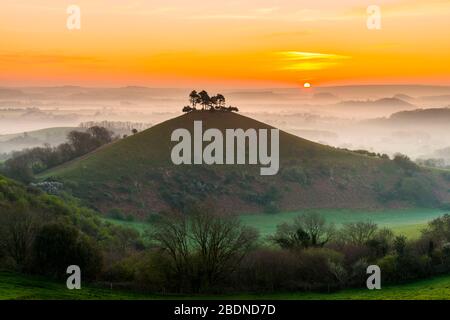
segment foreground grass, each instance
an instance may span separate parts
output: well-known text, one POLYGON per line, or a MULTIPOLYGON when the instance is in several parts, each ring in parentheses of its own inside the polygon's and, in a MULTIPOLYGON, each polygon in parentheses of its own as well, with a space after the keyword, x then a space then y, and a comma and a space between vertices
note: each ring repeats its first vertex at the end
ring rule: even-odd
POLYGON ((185 300, 206 299, 210 300, 219 299, 227 299, 250 300, 258 299, 277 300, 388 300, 411 300, 450 299, 450 275, 442 276, 407 284, 384 287, 380 290, 356 289, 348 289, 333 293, 297 293, 275 294, 251 294, 207 296, 202 295, 192 296, 171 296, 149 295, 124 291, 98 288, 92 286, 84 287, 80 290, 68 290, 63 282, 49 281, 43 278, 19 275, 4 272, 0 272, 0 299, 35 300, 132 300, 159 299, 176 299, 185 300))
POLYGON ((80 290, 68 290, 64 281, 60 282, 50 281, 44 278, 38 277, 20 275, 4 272, 0 272, 0 300, 10 299, 25 300, 50 300, 55 299, 70 300, 77 299, 81 300, 114 299, 142 299, 146 297, 130 292, 126 292, 90 287, 84 287, 80 290))

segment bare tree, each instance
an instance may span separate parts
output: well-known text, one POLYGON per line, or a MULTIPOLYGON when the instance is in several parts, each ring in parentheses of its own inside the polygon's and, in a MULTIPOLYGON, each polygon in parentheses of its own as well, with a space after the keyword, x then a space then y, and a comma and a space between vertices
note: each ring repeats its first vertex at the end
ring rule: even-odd
POLYGON ((208 288, 232 273, 237 267, 245 255, 258 238, 257 232, 249 227, 242 226, 238 218, 219 214, 203 206, 192 209, 188 215, 168 214, 156 224, 155 229, 151 237, 162 250, 168 254, 172 263, 175 277, 180 289, 182 285, 188 283, 192 291, 197 292, 204 288, 208 288))
POLYGON ((39 218, 37 218, 35 213, 31 212, 27 209, 7 209, 1 211, 0 218, 0 244, 1 248, 6 255, 13 259, 16 265, 19 269, 24 267, 30 257, 31 249, 38 227, 39 218))
POLYGON ((200 208, 191 214, 191 228, 190 237, 194 249, 199 259, 199 267, 201 274, 205 276, 208 285, 211 285, 220 280, 227 275, 233 272, 240 263, 258 237, 257 231, 248 227, 242 226, 238 217, 213 212, 210 208, 200 208))
POLYGON ((188 234, 188 222, 185 216, 181 214, 171 212, 163 215, 161 219, 156 222, 154 231, 150 234, 150 238, 154 240, 159 247, 170 257, 173 267, 173 272, 176 278, 175 280, 179 282, 178 285, 182 289, 185 279, 192 273, 190 258, 188 234))
POLYGON ((348 223, 344 224, 341 233, 343 240, 350 243, 358 245, 362 245, 366 243, 374 237, 378 228, 376 224, 370 221, 366 222, 356 222, 348 223))
POLYGON ((331 240, 332 237, 335 233, 335 229, 333 224, 327 224, 324 218, 317 213, 311 212, 296 217, 291 225, 287 223, 277 226, 277 232, 271 238, 272 241, 284 248, 306 248, 311 246, 314 247, 321 247, 331 240))

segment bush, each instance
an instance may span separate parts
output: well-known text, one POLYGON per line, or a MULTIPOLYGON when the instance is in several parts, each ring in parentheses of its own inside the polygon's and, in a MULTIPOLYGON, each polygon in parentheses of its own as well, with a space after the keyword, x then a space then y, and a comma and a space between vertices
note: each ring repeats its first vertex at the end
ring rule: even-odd
POLYGON ((73 265, 78 265, 81 269, 84 278, 91 279, 96 277, 101 269, 102 263, 102 258, 99 250, 91 239, 81 233, 74 227, 65 225, 61 223, 52 223, 42 227, 36 236, 33 249, 34 256, 33 271, 37 271, 41 274, 45 274, 53 277, 60 278, 64 277, 68 266, 73 265))
POLYGON ((299 272, 298 255, 291 251, 283 250, 277 250, 266 248, 262 248, 250 252, 244 259, 233 278, 232 282, 232 286, 238 290, 244 291, 261 292, 289 291, 298 290, 303 288, 303 284, 298 281, 297 276, 299 272))
POLYGON ((413 161, 412 162, 408 156, 398 153, 394 155, 394 159, 393 160, 395 164, 404 170, 407 174, 411 174, 419 170, 419 168, 413 161))
POLYGON ((326 290, 328 291, 340 288, 346 280, 347 274, 343 266, 343 255, 336 251, 325 248, 310 248, 300 253, 300 262, 299 276, 310 289, 315 290, 326 290))

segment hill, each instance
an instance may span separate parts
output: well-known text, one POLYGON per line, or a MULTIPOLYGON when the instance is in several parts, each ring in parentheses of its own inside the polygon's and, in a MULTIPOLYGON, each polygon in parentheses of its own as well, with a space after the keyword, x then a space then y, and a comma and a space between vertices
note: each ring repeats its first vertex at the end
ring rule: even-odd
POLYGON ((193 203, 199 201, 212 201, 224 211, 236 213, 287 210, 295 210, 303 208, 366 208, 437 205, 450 200, 449 188, 450 184, 441 173, 413 167, 385 159, 338 149, 315 143, 284 132, 280 130, 280 170, 276 176, 259 176, 259 166, 245 165, 173 165, 170 158, 171 149, 176 144, 170 140, 171 133, 177 128, 185 128, 192 132, 194 120, 203 120, 203 130, 216 127, 223 132, 226 128, 259 129, 271 129, 268 125, 234 113, 224 112, 192 112, 167 121, 134 135, 102 148, 86 156, 44 173, 39 179, 54 179, 62 182, 67 190, 102 212, 107 213, 114 209, 143 218, 153 213, 172 208, 183 210, 193 203))
POLYGON ((30 148, 42 146, 45 144, 48 144, 52 146, 56 146, 62 143, 66 142, 68 133, 75 130, 80 131, 85 131, 85 129, 77 127, 56 127, 52 128, 37 130, 14 134, 10 134, 0 135, 0 153, 4 153, 21 150, 26 148, 30 148))
POLYGON ((398 127, 399 126, 408 126, 416 128, 423 128, 423 126, 431 126, 432 128, 441 127, 447 129, 450 122, 450 108, 430 108, 428 109, 417 109, 397 112, 392 114, 387 118, 383 118, 373 119, 363 121, 363 123, 373 125, 382 125, 386 126, 389 125, 398 127))
POLYGON ((347 101, 343 101, 336 104, 337 106, 356 107, 365 108, 369 107, 388 108, 413 108, 414 106, 413 104, 409 103, 398 98, 394 97, 395 98, 382 98, 377 100, 359 101, 351 100, 347 101))

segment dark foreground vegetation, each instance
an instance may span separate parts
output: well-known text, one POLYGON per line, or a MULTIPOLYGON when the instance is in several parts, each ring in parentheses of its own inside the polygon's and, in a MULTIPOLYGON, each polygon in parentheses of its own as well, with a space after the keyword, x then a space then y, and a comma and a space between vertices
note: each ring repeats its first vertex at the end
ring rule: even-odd
POLYGON ((154 217, 151 230, 145 234, 100 220, 94 211, 81 207, 75 200, 63 194, 59 197, 49 195, 33 187, 28 187, 4 178, 0 178, 0 268, 14 272, 41 275, 61 281, 65 281, 67 265, 78 264, 81 268, 84 282, 89 281, 99 284, 111 284, 116 288, 158 294, 231 294, 256 292, 274 293, 278 292, 321 291, 327 292, 350 287, 365 287, 366 269, 369 264, 379 264, 383 273, 383 284, 400 283, 450 272, 450 214, 431 221, 418 240, 409 240, 401 236, 396 236, 388 229, 381 229, 371 222, 348 223, 339 229, 328 223, 318 214, 312 213, 301 215, 291 223, 278 226, 276 233, 266 239, 261 239, 256 230, 243 226, 237 217, 217 213, 211 205, 192 206, 186 215, 168 212, 154 217))

